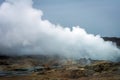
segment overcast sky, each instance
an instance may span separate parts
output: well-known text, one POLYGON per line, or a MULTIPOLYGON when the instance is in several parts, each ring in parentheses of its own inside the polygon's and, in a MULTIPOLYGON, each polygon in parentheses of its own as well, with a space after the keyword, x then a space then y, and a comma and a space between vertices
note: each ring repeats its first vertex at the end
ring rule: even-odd
MULTIPOLYGON (((42 10, 44 14, 43 19, 47 19, 53 23, 55 24, 59 24, 66 27, 70 27, 79 25, 79 26, 83 28, 89 33, 96 34, 94 35, 98 34, 102 36, 119 36, 120 38, 120 0, 33 0, 34 2, 34 7, 42 10)), ((0 4, 1 3, 5 0, 0 0, 0 4)))

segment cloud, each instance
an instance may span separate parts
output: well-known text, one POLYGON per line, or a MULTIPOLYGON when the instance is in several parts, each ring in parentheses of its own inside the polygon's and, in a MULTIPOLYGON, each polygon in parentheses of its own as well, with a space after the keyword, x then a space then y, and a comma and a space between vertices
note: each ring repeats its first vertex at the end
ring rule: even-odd
POLYGON ((47 20, 43 20, 42 18, 43 12, 40 10, 33 8, 32 5, 33 4, 32 0, 17 0, 19 1, 13 0, 6 0, 0 7, 0 50, 2 54, 10 55, 14 55, 41 54, 50 55, 57 54, 65 57, 76 58, 84 58, 82 57, 94 59, 113 60, 113 61, 116 60, 120 57, 120 50, 111 42, 105 42, 99 35, 95 36, 93 34, 89 34, 83 29, 78 26, 74 27, 71 28, 73 29, 67 28, 63 28, 62 26, 53 24, 47 20))

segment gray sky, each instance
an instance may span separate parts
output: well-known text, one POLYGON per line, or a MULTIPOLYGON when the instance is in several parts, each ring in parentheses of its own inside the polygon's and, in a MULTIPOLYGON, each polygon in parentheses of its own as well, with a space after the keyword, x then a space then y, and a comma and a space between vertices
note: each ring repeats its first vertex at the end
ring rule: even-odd
MULTIPOLYGON (((48 20, 55 24, 59 24, 66 27, 70 27, 79 25, 79 26, 83 28, 89 33, 96 34, 94 35, 98 34, 102 36, 118 36, 120 37, 120 4, 120 0, 33 0, 34 2, 34 7, 42 10, 44 14, 43 18, 48 20)), ((4 0, 0 0, 1 3, 4 0)))

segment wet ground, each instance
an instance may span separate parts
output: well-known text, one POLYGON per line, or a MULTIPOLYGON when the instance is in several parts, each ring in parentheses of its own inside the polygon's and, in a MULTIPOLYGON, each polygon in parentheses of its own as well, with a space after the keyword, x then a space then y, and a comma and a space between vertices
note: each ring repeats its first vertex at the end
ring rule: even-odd
POLYGON ((40 60, 36 60, 36 57, 35 59, 31 58, 25 58, 27 57, 21 59, 17 58, 13 59, 14 58, 6 59, 1 59, 0 62, 0 80, 120 80, 120 62, 113 62, 101 60, 93 60, 87 61, 89 60, 83 59, 77 60, 77 62, 70 60, 67 61, 63 63, 57 62, 59 61, 52 59, 54 60, 49 59, 48 61, 44 61, 42 64, 40 60), (89 65, 88 63, 89 61, 89 65))

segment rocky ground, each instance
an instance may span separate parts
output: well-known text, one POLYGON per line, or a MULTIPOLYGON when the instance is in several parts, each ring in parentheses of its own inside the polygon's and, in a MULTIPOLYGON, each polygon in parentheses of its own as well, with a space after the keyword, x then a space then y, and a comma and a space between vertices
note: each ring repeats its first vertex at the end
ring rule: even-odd
POLYGON ((10 57, 2 56, 2 58, 0 60, 0 80, 120 80, 120 62, 113 62, 101 60, 97 60, 85 59, 85 58, 77 60, 67 59, 63 61, 59 61, 59 58, 55 58, 57 57, 51 59, 51 57, 47 57, 43 56, 41 57, 44 57, 43 60, 38 59, 32 56, 31 58, 30 56, 24 57, 10 57))

